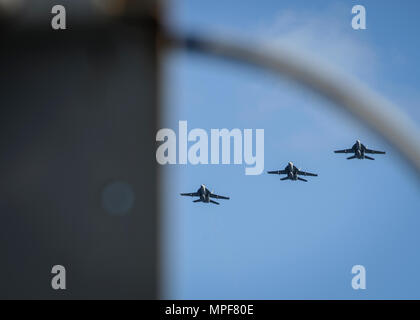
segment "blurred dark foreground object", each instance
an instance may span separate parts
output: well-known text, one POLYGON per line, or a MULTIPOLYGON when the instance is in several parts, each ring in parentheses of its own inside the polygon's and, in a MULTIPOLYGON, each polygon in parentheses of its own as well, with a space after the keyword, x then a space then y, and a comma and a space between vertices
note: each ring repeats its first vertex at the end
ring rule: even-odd
POLYGON ((90 1, 84 0, 50 1, 23 1, 12 8, 1 5, 0 96, 0 299, 152 299, 157 297, 157 172, 155 156, 155 141, 158 100, 158 50, 156 46, 158 12, 157 1, 90 1), (66 8, 66 30, 53 30, 51 26, 51 8, 58 3, 66 8), (54 290, 50 283, 54 276, 51 272, 53 265, 63 265, 66 270, 66 290, 54 290))

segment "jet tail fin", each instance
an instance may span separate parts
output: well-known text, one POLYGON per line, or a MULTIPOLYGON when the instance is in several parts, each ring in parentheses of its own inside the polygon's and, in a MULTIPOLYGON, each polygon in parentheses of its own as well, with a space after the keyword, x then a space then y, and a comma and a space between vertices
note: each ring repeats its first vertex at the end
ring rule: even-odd
POLYGON ((364 155, 366 156, 363 156, 367 159, 372 160, 376 160, 372 157, 364 155))
POLYGON ((351 156, 347 158, 348 160, 353 159, 357 158, 356 157, 355 155, 353 156, 351 156))
POLYGON ((219 205, 219 203, 213 200, 210 200, 210 202, 214 204, 219 205))
POLYGON ((280 178, 280 180, 283 180, 281 181, 289 179, 289 177, 283 177, 285 178, 280 178))
POLYGON ((200 199, 195 200, 193 201, 194 203, 203 201, 200 199))
POLYGON ((299 177, 296 178, 301 181, 307 182, 307 180, 299 177))

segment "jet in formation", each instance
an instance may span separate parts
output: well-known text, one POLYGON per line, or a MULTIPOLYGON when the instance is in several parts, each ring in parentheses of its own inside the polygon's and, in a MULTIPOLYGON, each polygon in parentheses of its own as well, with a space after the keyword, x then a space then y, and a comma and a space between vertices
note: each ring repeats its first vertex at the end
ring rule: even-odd
POLYGON ((216 199, 223 199, 228 200, 231 198, 223 196, 222 196, 215 194, 208 189, 205 185, 201 185, 197 192, 191 193, 181 193, 181 196, 184 196, 199 197, 199 199, 192 201, 195 202, 213 203, 214 204, 218 205, 221 204, 211 199, 211 198, 216 199))
POLYGON ((369 154, 385 154, 385 152, 383 151, 378 151, 366 148, 358 139, 354 145, 353 145, 351 149, 337 150, 333 152, 338 153, 353 153, 355 154, 351 156, 346 159, 356 159, 354 158, 360 159, 364 159, 375 160, 374 158, 366 155, 366 153, 369 154))
POLYGON ((298 180, 302 181, 307 182, 307 180, 300 177, 299 176, 299 175, 308 176, 319 176, 316 174, 312 173, 303 171, 294 166, 293 162, 289 162, 287 166, 286 166, 284 170, 272 171, 268 171, 268 174, 286 174, 287 176, 279 180, 291 180, 295 181, 298 180))

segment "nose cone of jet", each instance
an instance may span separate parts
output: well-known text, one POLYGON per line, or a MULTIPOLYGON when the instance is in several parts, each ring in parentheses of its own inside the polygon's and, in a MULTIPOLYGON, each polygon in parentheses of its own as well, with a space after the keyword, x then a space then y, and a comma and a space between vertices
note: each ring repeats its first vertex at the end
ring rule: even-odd
POLYGON ((291 162, 287 163, 290 165, 288 166, 293 166, 293 163, 291 162))

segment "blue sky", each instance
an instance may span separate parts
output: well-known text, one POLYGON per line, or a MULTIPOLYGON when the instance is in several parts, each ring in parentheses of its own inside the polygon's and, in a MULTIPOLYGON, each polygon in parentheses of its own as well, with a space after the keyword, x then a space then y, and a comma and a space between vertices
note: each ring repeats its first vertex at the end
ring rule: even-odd
MULTIPOLYGON (((265 130, 265 171, 282 169, 291 160, 301 169, 318 173, 319 177, 309 178, 309 183, 284 181, 273 175, 245 176, 244 165, 174 165, 164 167, 163 271, 164 281, 163 298, 184 299, 420 299, 420 257, 418 248, 420 223, 419 180, 396 152, 380 137, 321 98, 288 82, 260 71, 183 52, 176 51, 167 55, 164 64, 164 113, 163 126, 177 130, 179 120, 187 120, 189 129, 248 128, 265 130), (350 147, 358 138, 369 147, 388 151, 385 156, 376 156, 376 161, 360 160, 346 161, 344 155, 335 155, 332 150, 350 147), (192 199, 180 197, 179 192, 192 192, 204 183, 217 193, 232 197, 219 206, 192 203, 192 199), (355 291, 351 286, 351 267, 357 264, 365 265, 367 273, 367 289, 355 291)), ((396 4, 386 1, 198 1, 176 0, 169 3, 166 18, 167 26, 179 32, 195 32, 236 38, 253 46, 284 46, 308 55, 358 79, 394 102, 419 125, 420 119, 418 74, 420 70, 418 58, 420 21, 416 17, 420 3, 409 0, 396 4), (367 11, 367 30, 356 31, 351 28, 351 9, 354 4, 363 4, 367 11)))

